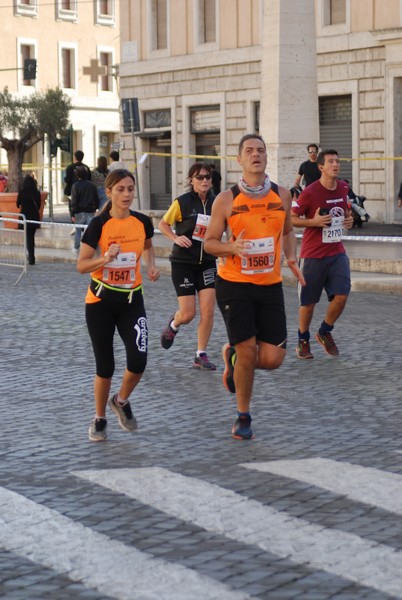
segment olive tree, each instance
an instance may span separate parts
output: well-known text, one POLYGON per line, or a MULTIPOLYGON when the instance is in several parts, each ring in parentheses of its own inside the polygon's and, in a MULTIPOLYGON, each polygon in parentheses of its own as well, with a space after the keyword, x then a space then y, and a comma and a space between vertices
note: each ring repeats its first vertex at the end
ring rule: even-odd
POLYGON ((12 95, 6 86, 0 94, 0 144, 7 154, 8 168, 8 182, 7 191, 12 192, 18 191, 21 185, 23 177, 23 165, 25 153, 39 142, 44 141, 45 135, 54 140, 58 134, 63 134, 67 128, 69 121, 69 113, 71 109, 71 99, 58 88, 49 88, 44 91, 38 91, 30 95, 21 97, 12 95))

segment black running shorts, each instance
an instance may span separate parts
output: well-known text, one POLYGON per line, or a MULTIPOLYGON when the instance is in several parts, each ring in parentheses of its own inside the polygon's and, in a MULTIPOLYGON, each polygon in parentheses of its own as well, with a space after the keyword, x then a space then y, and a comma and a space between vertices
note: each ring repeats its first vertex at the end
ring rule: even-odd
POLYGON ((286 348, 286 340, 287 336, 286 321, 282 283, 267 286, 257 285, 249 283, 236 283, 225 280, 218 276, 216 282, 216 289, 217 303, 222 314, 226 327, 230 344, 234 345, 254 337, 259 341, 286 348))
POLYGON ((214 262, 199 265, 171 262, 171 275, 177 296, 190 296, 195 295, 198 291, 209 288, 215 288, 216 272, 217 272, 215 260, 214 262))

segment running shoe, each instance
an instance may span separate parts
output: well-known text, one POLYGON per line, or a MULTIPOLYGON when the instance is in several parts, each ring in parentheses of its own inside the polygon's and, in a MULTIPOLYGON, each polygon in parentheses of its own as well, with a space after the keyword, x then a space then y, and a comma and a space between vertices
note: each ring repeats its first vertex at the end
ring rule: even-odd
POLYGON ((222 354, 224 362, 224 369, 222 377, 222 381, 225 388, 231 393, 235 394, 235 386, 233 374, 234 374, 234 365, 233 363, 236 352, 235 353, 235 348, 228 343, 226 343, 222 349, 222 354))
POLYGON ((232 438, 240 440, 246 440, 253 439, 253 434, 251 428, 251 420, 252 422, 251 416, 241 415, 243 416, 238 416, 232 428, 232 438))
POLYGON ((176 335, 177 335, 178 331, 174 331, 170 325, 174 318, 174 315, 172 315, 169 320, 167 327, 162 331, 161 338, 161 344, 164 349, 169 349, 173 344, 176 335))
POLYGON ((331 356, 338 356, 339 352, 331 333, 329 332, 322 334, 319 330, 316 336, 316 340, 323 346, 326 353, 331 356))
POLYGON ((192 366, 205 370, 213 371, 216 370, 216 365, 210 362, 206 352, 202 352, 199 356, 196 355, 192 366))
POLYGON ((108 400, 108 404, 110 408, 116 415, 118 419, 120 427, 125 431, 131 432, 137 430, 137 422, 132 412, 130 404, 128 401, 122 406, 118 405, 116 401, 117 394, 111 395, 108 400))
POLYGON ((298 346, 297 344, 296 350, 296 354, 299 359, 313 359, 313 354, 311 353, 309 341, 304 339, 299 339, 298 346))
POLYGON ((98 419, 94 418, 89 428, 88 433, 89 440, 94 442, 103 441, 107 440, 107 434, 106 430, 107 426, 107 422, 106 419, 98 419))

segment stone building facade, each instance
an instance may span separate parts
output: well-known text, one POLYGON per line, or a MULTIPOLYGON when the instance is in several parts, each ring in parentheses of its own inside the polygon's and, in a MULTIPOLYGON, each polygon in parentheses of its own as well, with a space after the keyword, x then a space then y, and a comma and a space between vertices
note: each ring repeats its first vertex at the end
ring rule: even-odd
MULTIPOLYGON (((94 0, 90 3, 77 0, 54 0, 48 3, 37 0, 13 0, 13 2, 3 2, 0 8, 0 33, 2 52, 2 63, 0 71, 0 88, 7 87, 12 94, 19 96, 29 95, 35 91, 58 86, 71 98, 73 107, 70 113, 72 151, 80 149, 85 152, 84 162, 93 168, 101 154, 108 156, 115 141, 119 139, 120 124, 118 87, 114 67, 120 62, 120 4, 119 0, 94 0), (23 69, 24 59, 33 59, 37 61, 36 79, 24 80, 23 69), (103 75, 98 77, 96 65, 105 67, 103 75)), ((50 162, 49 145, 40 143, 25 155, 26 169, 34 170, 42 187, 52 193, 54 205, 63 203, 63 178, 65 166, 71 162, 71 153, 58 149, 55 157, 50 162)), ((0 149, 0 170, 7 170, 6 153, 0 149)))
POLYGON ((306 145, 311 142, 338 149, 342 160, 342 173, 352 182, 355 192, 366 195, 368 209, 375 220, 386 222, 402 221, 402 212, 395 205, 402 174, 402 3, 397 0, 296 0, 198 0, 122 0, 120 86, 121 98, 138 100, 139 124, 135 133, 121 132, 125 160, 137 167, 141 208, 164 209, 185 187, 188 168, 198 156, 214 162, 221 172, 224 188, 234 183, 240 173, 235 159, 239 139, 245 132, 260 132, 268 144, 270 176, 284 185, 291 186, 300 163, 307 158, 306 145))

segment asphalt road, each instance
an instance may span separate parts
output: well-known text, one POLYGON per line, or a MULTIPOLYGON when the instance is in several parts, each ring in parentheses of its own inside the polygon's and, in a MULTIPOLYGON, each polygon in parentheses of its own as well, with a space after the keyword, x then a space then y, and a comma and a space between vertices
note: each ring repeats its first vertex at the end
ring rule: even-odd
MULTIPOLYGON (((169 352, 160 347, 159 334, 177 304, 170 278, 164 274, 158 283, 144 285, 150 333, 149 360, 145 375, 131 401, 140 429, 134 434, 121 432, 113 415, 108 415, 108 442, 95 444, 88 441, 87 431, 94 412, 92 393, 94 363, 84 318, 84 297, 88 278, 77 273, 73 264, 40 263, 31 268, 16 287, 14 270, 0 267, 1 329, 0 388, 2 393, 0 451, 0 597, 7 599, 106 599, 173 600, 262 598, 271 600, 368 599, 402 598, 402 538, 401 341, 400 296, 354 292, 334 332, 341 355, 333 360, 313 341, 314 361, 299 361, 295 354, 297 326, 297 298, 295 288, 285 287, 288 322, 288 355, 279 371, 256 373, 252 411, 255 439, 249 443, 232 440, 229 433, 235 416, 235 402, 222 386, 220 348, 227 338, 218 311, 208 354, 220 367, 214 374, 192 369, 196 323, 183 328, 169 352)), ((124 352, 116 337, 116 389, 124 367, 124 352)), ((324 298, 317 308, 312 331, 319 327, 326 305, 324 298)))

